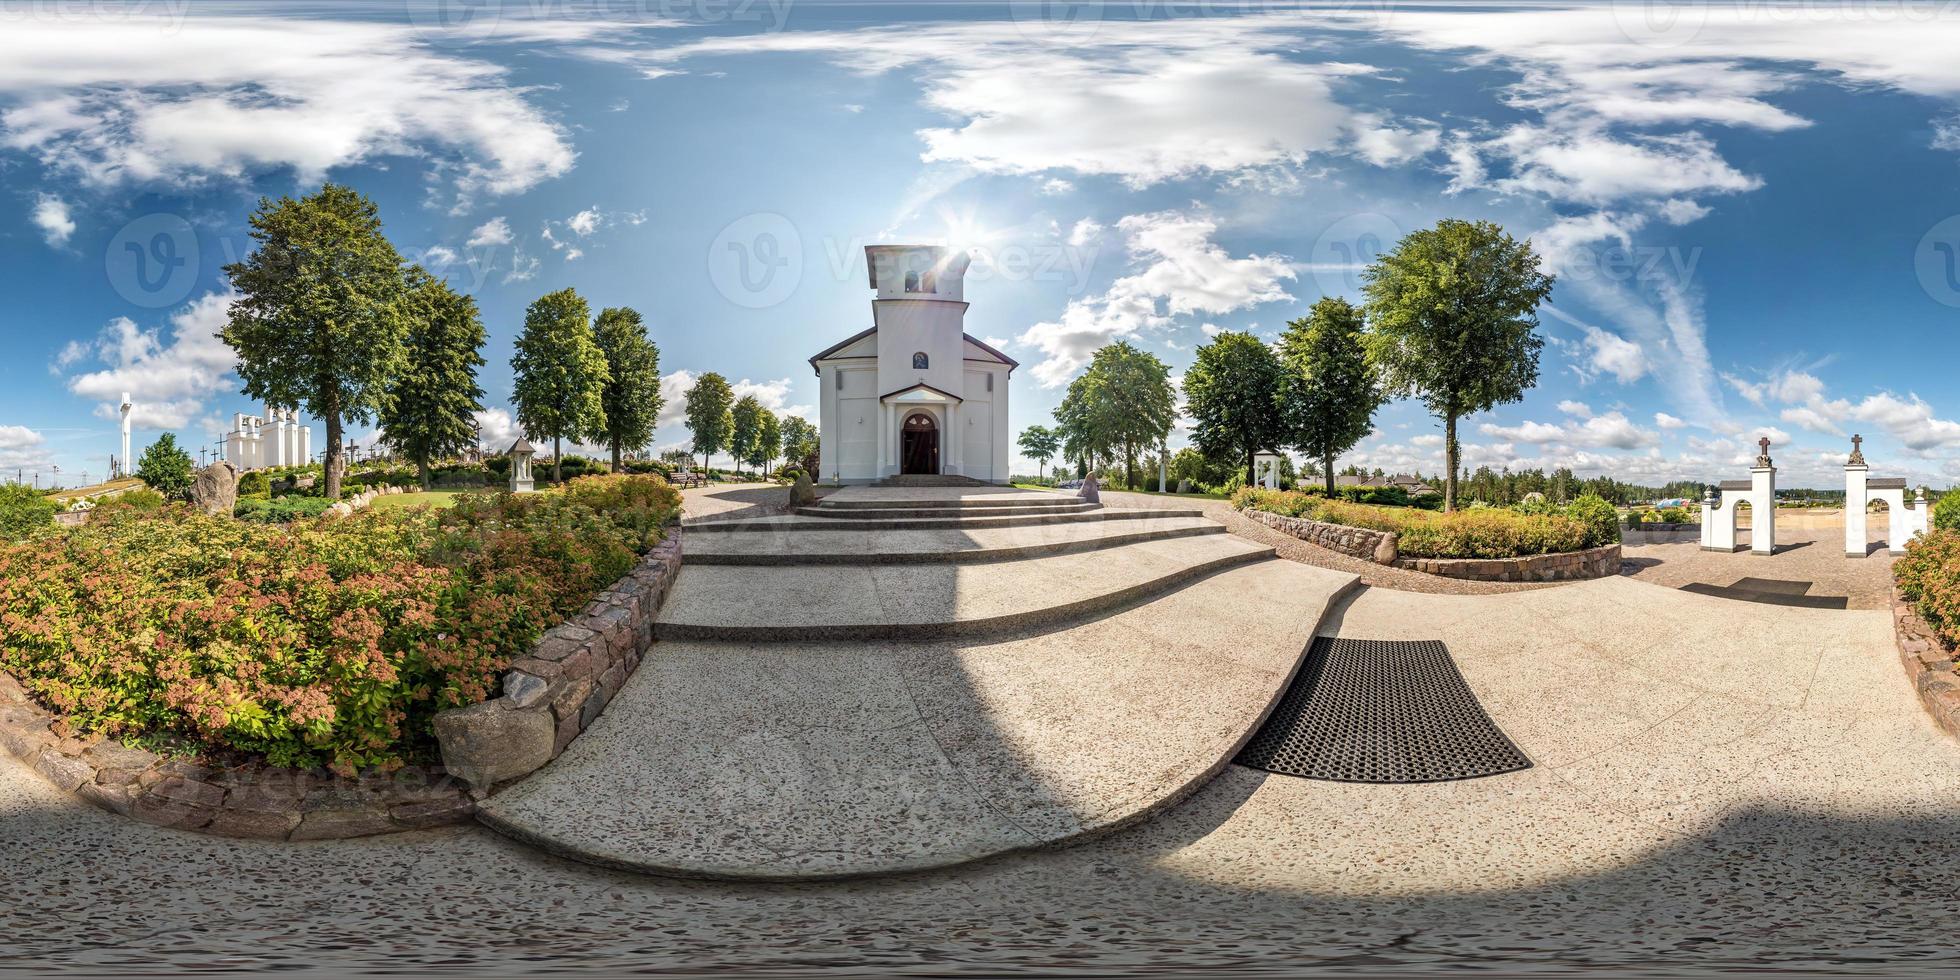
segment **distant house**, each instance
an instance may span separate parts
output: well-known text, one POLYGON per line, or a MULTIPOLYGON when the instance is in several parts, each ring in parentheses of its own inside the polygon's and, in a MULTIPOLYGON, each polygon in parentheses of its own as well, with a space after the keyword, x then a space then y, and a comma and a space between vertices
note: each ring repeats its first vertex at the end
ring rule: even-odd
POLYGON ((1350 474, 1340 474, 1335 477, 1335 487, 1350 486, 1358 486, 1367 485, 1361 476, 1350 474))
POLYGON ((1429 486, 1417 477, 1412 475, 1394 475, 1387 480, 1389 485, 1400 487, 1412 497, 1417 497, 1435 494, 1439 492, 1429 486))

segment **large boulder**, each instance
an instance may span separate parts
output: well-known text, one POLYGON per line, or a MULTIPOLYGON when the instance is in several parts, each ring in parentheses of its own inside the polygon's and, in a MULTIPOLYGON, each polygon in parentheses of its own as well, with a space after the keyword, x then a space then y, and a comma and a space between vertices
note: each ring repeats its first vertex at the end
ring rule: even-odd
POLYGON ((799 473, 790 488, 790 507, 799 507, 812 504, 818 501, 814 486, 806 473, 799 473))
POLYGON ((198 473, 190 491, 191 501, 201 512, 211 516, 230 516, 234 510, 237 498, 238 472, 228 461, 221 460, 206 467, 198 473))
POLYGON ((440 713, 435 718, 435 729, 445 769, 481 789, 526 775, 550 761, 554 747, 555 724, 547 706, 540 704, 518 709, 509 699, 502 698, 440 713))
POLYGON ((1078 498, 1094 504, 1100 504, 1100 499, 1098 485, 1093 473, 1086 478, 1077 494, 1078 498))

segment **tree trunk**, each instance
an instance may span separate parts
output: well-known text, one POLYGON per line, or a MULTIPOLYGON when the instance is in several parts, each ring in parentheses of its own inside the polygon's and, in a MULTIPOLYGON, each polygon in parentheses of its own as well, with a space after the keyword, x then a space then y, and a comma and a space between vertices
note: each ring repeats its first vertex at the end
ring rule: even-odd
POLYGON ((335 408, 325 414, 326 440, 323 480, 323 495, 330 503, 340 500, 342 447, 342 424, 339 412, 335 408))
POLYGON ((1247 455, 1246 483, 1249 487, 1257 484, 1256 463, 1256 451, 1248 448, 1247 455))
POLYGON ((619 440, 615 439, 612 443, 612 464, 611 471, 615 474, 622 472, 622 448, 619 440))
POLYGON ((418 458, 418 474, 420 482, 420 488, 424 491, 430 490, 432 486, 432 477, 430 464, 427 458, 418 458))
POLYGON ((1458 482, 1458 459, 1459 447, 1457 437, 1457 416, 1452 409, 1446 416, 1445 422, 1446 434, 1446 464, 1448 468, 1445 491, 1444 513, 1454 512, 1458 482))
POLYGON ((554 458, 554 483, 563 484, 562 464, 561 437, 555 434, 553 438, 554 458))
POLYGON ((1335 478, 1332 464, 1335 458, 1331 453, 1323 457, 1323 466, 1326 496, 1332 498, 1335 494, 1335 478))

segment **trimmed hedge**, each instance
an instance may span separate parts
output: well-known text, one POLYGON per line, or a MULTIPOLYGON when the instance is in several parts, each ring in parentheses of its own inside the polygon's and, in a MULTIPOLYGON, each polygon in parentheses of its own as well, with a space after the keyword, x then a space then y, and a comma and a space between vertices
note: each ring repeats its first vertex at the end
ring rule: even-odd
POLYGON ((1933 528, 1908 543, 1905 554, 1893 563, 1893 573, 1900 592, 1949 649, 1960 646, 1960 530, 1933 528))
POLYGON ((1601 498, 1589 494, 1555 513, 1526 514, 1512 510, 1485 508, 1445 513, 1409 508, 1393 508, 1329 499, 1318 493, 1243 488, 1231 498, 1235 509, 1254 509, 1315 521, 1396 533, 1398 553, 1410 557, 1497 559, 1575 551, 1619 542, 1618 512, 1601 498))
POLYGON ((45 495, 24 484, 7 483, 0 485, 0 540, 18 539, 54 525, 59 506, 45 495))
POLYGON ((197 745, 264 756, 273 765, 388 770, 432 753, 434 713, 488 699, 511 660, 630 569, 678 514, 680 494, 658 477, 609 476, 573 481, 560 490, 531 494, 464 494, 450 508, 377 511, 277 525, 207 517, 180 505, 148 514, 132 509, 73 529, 0 546, 0 665, 61 718, 59 735, 98 733, 141 743, 197 745))

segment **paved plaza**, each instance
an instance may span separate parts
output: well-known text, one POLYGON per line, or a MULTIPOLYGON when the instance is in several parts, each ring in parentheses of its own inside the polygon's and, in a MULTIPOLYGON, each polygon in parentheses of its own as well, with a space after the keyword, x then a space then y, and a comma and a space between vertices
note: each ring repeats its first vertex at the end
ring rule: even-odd
POLYGON ((1340 573, 1268 558, 1041 629, 925 644, 664 642, 601 720, 563 759, 497 799, 492 814, 523 841, 479 825, 352 841, 287 844, 229 840, 150 827, 95 809, 0 758, 0 927, 9 938, 0 969, 470 972, 779 970, 800 974, 890 969, 947 974, 1025 969, 1102 974, 1164 968, 1350 971, 1634 969, 1660 973, 1772 968, 1896 973, 1953 969, 1950 924, 1960 912, 1960 749, 1927 721, 1900 668, 1885 612, 1783 608, 1693 594, 1628 576, 1492 595, 1424 594, 1378 586, 1344 589, 1340 573), (1420 786, 1337 783, 1266 774, 1226 762, 1314 631, 1331 637, 1442 640, 1492 719, 1534 762, 1530 770, 1420 786), (869 877, 799 882, 696 880, 600 867, 589 860, 719 876, 800 867, 869 877), (1179 626, 1231 622, 1228 636, 1179 626), (850 789, 900 785, 892 796, 850 789))

